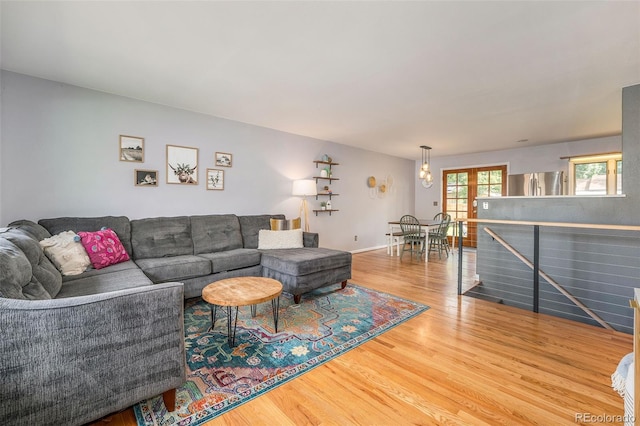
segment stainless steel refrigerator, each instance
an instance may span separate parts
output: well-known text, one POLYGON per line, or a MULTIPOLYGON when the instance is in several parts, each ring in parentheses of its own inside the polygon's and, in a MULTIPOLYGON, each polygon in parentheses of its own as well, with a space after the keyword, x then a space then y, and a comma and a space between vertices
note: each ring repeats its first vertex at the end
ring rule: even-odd
POLYGON ((508 175, 508 196, 532 196, 555 195, 564 195, 566 192, 566 185, 563 171, 556 171, 552 172, 543 172, 508 175))

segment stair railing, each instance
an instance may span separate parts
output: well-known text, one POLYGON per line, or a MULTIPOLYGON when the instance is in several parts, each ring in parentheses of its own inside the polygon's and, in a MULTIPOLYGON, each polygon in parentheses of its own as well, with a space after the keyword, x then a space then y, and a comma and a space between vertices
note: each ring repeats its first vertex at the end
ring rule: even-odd
MULTIPOLYGON (((558 222, 545 222, 481 219, 465 219, 458 222, 458 235, 463 236, 464 224, 469 222, 487 224, 521 225, 533 227, 533 261, 527 258, 490 228, 484 227, 484 231, 533 271, 532 283, 533 287, 533 311, 539 313, 540 291, 540 276, 604 328, 614 330, 610 325, 546 273, 540 269, 540 227, 579 228, 624 231, 640 231, 640 226, 628 225, 615 225, 593 224, 558 222)), ((462 286, 463 238, 458 238, 458 296, 463 294, 462 286)))

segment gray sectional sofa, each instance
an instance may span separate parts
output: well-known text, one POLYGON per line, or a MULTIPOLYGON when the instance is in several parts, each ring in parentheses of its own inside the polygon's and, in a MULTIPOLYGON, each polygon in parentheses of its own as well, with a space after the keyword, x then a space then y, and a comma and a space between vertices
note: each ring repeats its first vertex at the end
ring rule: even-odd
POLYGON ((168 409, 173 409, 176 388, 185 381, 183 310, 184 298, 199 297, 206 284, 225 278, 243 276, 264 276, 278 279, 298 304, 303 293, 319 287, 341 283, 343 289, 351 275, 351 253, 319 248, 317 234, 303 233, 303 248, 258 250, 258 237, 260 229, 270 229, 270 219, 284 219, 283 215, 238 216, 234 215, 208 215, 130 220, 123 216, 42 219, 37 224, 27 220, 13 222, 6 228, 0 228, 0 328, 3 334, 0 344, 0 424, 83 424, 130 406, 142 400, 162 394, 168 409), (104 227, 114 229, 131 260, 100 269, 90 269, 79 275, 62 276, 40 247, 39 241, 65 231, 97 231, 104 227))

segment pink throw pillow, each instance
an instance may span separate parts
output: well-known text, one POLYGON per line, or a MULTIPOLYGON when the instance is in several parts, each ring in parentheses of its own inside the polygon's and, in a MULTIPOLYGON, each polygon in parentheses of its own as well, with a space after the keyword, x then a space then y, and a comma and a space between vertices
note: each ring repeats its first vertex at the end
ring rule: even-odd
POLYGON ((129 257, 124 247, 115 232, 111 229, 107 228, 96 232, 78 232, 82 244, 85 249, 94 268, 99 269, 115 264, 129 260, 129 257))

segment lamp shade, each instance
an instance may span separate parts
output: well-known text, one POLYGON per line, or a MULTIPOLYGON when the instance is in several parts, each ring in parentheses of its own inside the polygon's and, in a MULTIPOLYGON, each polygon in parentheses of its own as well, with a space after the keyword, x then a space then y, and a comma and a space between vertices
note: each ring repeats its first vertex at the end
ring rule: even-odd
POLYGON ((297 180, 293 181, 292 195, 297 196, 313 196, 317 195, 317 191, 316 184, 314 180, 308 179, 310 180, 297 180))

